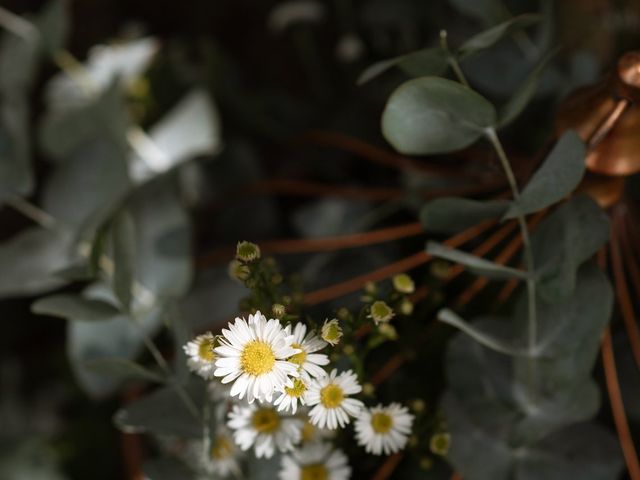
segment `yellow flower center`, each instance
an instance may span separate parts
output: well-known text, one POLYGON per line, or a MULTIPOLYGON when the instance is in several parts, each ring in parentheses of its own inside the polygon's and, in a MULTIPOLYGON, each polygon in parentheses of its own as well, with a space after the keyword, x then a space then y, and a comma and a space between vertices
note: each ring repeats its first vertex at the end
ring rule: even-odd
POLYGON ((254 376, 258 376, 267 373, 271 371, 276 361, 274 353, 271 347, 265 342, 255 340, 248 343, 245 347, 241 355, 241 367, 244 372, 254 376))
POLYGON ((200 343, 198 349, 198 354, 201 359, 211 363, 215 360, 214 345, 214 338, 204 338, 200 343))
POLYGON ((211 449, 211 458, 217 460, 223 459, 228 457, 232 454, 233 450, 233 444, 229 440, 229 439, 223 436, 221 436, 216 438, 211 449))
POLYGON ((315 436, 316 430, 316 429, 309 421, 305 421, 301 433, 303 443, 304 442, 309 442, 313 440, 315 436))
POLYGON ((328 324, 327 327, 323 333, 326 340, 329 341, 333 341, 337 340, 340 336, 340 331, 337 324, 328 324))
POLYGON ((372 415, 371 422, 372 427, 375 432, 379 434, 385 434, 389 432, 393 425, 393 420, 389 414, 379 412, 372 415))
POLYGON ((285 392, 288 396, 298 398, 302 396, 305 392, 307 388, 304 382, 296 377, 293 382, 293 387, 285 387, 285 392))
POLYGON ((261 408, 255 411, 252 416, 252 426, 260 433, 270 434, 278 430, 280 423, 280 418, 275 410, 267 407, 268 408, 261 408))
POLYGON ((320 390, 320 397, 322 405, 326 408, 332 409, 340 406, 344 398, 344 391, 338 385, 330 384, 320 390))
POLYGON ((293 355, 287 359, 288 361, 297 364, 300 368, 306 360, 307 354, 302 348, 302 345, 297 343, 293 343, 292 348, 301 350, 301 352, 293 355))
POLYGON ((329 478, 327 468, 322 464, 310 464, 312 465, 305 466, 301 468, 301 480, 326 480, 329 478))

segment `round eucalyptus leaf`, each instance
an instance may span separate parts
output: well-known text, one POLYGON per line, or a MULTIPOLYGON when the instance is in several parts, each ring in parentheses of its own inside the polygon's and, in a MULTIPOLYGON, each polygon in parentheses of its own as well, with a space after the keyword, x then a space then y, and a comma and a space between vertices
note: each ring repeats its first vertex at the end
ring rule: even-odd
POLYGON ((389 99, 382 116, 382 128, 385 138, 400 152, 406 154, 431 154, 451 152, 467 147, 481 137, 486 129, 496 125, 496 111, 491 103, 469 88, 451 80, 434 77, 422 77, 405 83, 395 90, 389 99))

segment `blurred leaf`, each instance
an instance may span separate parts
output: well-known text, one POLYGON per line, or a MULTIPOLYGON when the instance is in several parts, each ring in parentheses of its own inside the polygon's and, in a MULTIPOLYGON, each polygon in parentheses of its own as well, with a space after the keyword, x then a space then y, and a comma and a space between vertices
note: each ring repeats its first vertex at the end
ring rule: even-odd
POLYGON ((129 311, 131 304, 134 274, 135 250, 136 237, 133 221, 129 213, 125 210, 117 215, 113 222, 112 229, 113 263, 113 267, 112 284, 114 293, 125 311, 129 311))
POLYGON ((535 94, 539 84, 542 75, 550 61, 554 56, 557 51, 552 51, 541 60, 535 68, 530 72, 528 76, 511 97, 507 103, 500 109, 499 116, 499 124, 500 128, 507 126, 518 117, 535 94))
POLYGON ((144 475, 146 480, 193 480, 195 477, 193 473, 182 463, 177 460, 169 458, 158 458, 145 462, 143 466, 144 475))
POLYGON ((118 157, 123 156, 128 149, 127 140, 127 129, 130 123, 126 110, 122 91, 119 83, 115 81, 96 96, 88 96, 85 102, 76 108, 66 109, 50 109, 42 118, 39 129, 39 137, 40 143, 47 154, 60 161, 65 161, 80 150, 86 150, 87 145, 97 141, 111 143, 123 152, 118 157))
POLYGON ((582 423, 565 428, 532 445, 509 445, 500 434, 499 430, 505 426, 499 423, 490 428, 477 424, 474 418, 470 417, 461 404, 452 394, 446 394, 443 403, 448 427, 453 439, 448 457, 461 475, 472 480, 565 480, 569 478, 578 478, 582 480, 613 480, 619 475, 622 465, 618 445, 610 433, 595 425, 582 423))
POLYGON ((509 203, 504 200, 498 200, 480 201, 471 199, 455 197, 444 197, 432 200, 426 203, 422 208, 420 212, 420 219, 422 224, 427 232, 433 232, 454 233, 471 227, 477 224, 488 220, 501 218, 509 203))
POLYGON ((457 51, 457 56, 462 59, 471 55, 477 52, 488 48, 515 31, 523 29, 541 21, 542 17, 536 14, 526 14, 524 15, 516 16, 474 36, 465 42, 457 51))
POLYGON ((248 465, 249 477, 253 480, 272 480, 279 477, 279 473, 281 470, 281 454, 278 453, 269 459, 264 458, 258 459, 253 455, 249 457, 248 465))
POLYGON ((118 204, 130 190, 130 186, 125 159, 120 149, 111 142, 104 140, 96 140, 84 145, 63 163, 58 166, 45 184, 43 195, 43 208, 61 222, 79 233, 83 230, 92 232, 111 215, 118 204))
MULTIPOLYGON (((202 438, 202 424, 200 418, 195 418, 188 409, 174 388, 163 387, 117 411, 114 417, 114 421, 117 427, 127 433, 153 433, 159 435, 168 435, 186 438, 202 438)), ((195 380, 186 387, 186 392, 200 411, 206 390, 204 383, 195 380)))
POLYGON ((455 249, 446 246, 434 241, 429 241, 426 246, 426 250, 428 254, 454 262, 463 265, 473 272, 479 275, 491 278, 504 279, 518 278, 523 279, 527 278, 527 273, 521 270, 498 264, 480 257, 455 249))
POLYGON ((150 293, 159 299, 180 298, 187 292, 191 284, 193 272, 191 254, 191 226, 189 217, 181 201, 173 178, 160 178, 144 186, 132 196, 129 207, 135 225, 136 237, 136 280, 150 293))
POLYGON ((4 440, 0 441, 0 478, 8 480, 64 480, 66 477, 58 466, 55 452, 43 440, 32 437, 24 440, 14 439, 4 440))
POLYGON ((513 203, 507 211, 504 218, 509 219, 514 218, 520 214, 526 215, 543 209, 561 200, 573 192, 584 176, 585 166, 586 146, 580 137, 572 130, 568 130, 560 138, 553 149, 524 188, 519 199, 513 203))
POLYGON ((200 155, 210 155, 215 153, 222 147, 220 121, 217 112, 208 94, 203 90, 198 89, 192 91, 181 100, 179 104, 175 107, 156 124, 151 128, 148 138, 136 131, 131 135, 137 148, 134 156, 130 161, 131 176, 136 183, 141 183, 157 175, 165 172, 188 160, 200 155))
POLYGON ((119 314, 119 310, 111 304, 100 300, 90 299, 85 298, 79 295, 67 294, 57 294, 42 298, 34 302, 31 306, 31 311, 37 314, 53 316, 61 318, 83 321, 96 321, 107 320, 119 314))
POLYGON ((557 301, 570 296, 575 286, 576 273, 581 264, 592 256, 609 240, 609 219, 603 210, 588 196, 581 194, 573 197, 541 221, 531 237, 537 275, 539 276, 538 287, 539 294, 547 301, 557 301))
POLYGON ((65 281, 55 275, 57 271, 72 265, 72 238, 69 232, 61 230, 49 230, 39 227, 31 227, 17 234, 0 245, 0 268, 3 273, 0 277, 0 298, 34 295, 39 294, 63 285, 65 281))
POLYGON ((36 27, 40 33, 40 47, 51 57, 65 46, 69 33, 70 27, 69 23, 68 6, 66 0, 49 0, 48 4, 43 7, 34 22, 36 27))
MULTIPOLYGON (((151 336, 161 327, 162 306, 159 305, 137 313, 136 325, 133 319, 122 314, 100 322, 88 322, 70 321, 67 328, 67 352, 71 366, 80 385, 87 393, 95 397, 102 397, 114 391, 120 384, 123 379, 103 375, 89 367, 92 361, 108 358, 134 359, 142 349, 142 333, 151 336)), ((88 298, 111 302, 115 302, 115 298, 105 284, 94 284, 83 294, 88 298)))
POLYGON ((445 72, 448 66, 448 52, 440 47, 431 47, 394 58, 378 62, 365 69, 357 80, 357 84, 361 85, 369 81, 395 66, 401 69, 409 75, 414 77, 425 76, 440 76, 445 72))
POLYGON ((385 138, 399 151, 406 154, 423 154, 444 153, 459 150, 470 145, 483 135, 485 129, 494 126, 496 121, 496 113, 494 107, 485 99, 465 86, 449 80, 435 77, 425 77, 408 81, 394 91, 388 101, 382 116, 382 127, 385 138))
MULTIPOLYGON (((82 67, 88 81, 94 90, 100 93, 115 85, 116 89, 121 92, 132 86, 148 67, 159 47, 159 43, 156 39, 148 37, 118 42, 112 45, 97 45, 91 48, 88 58, 82 67)), ((45 95, 49 109, 61 113, 75 109, 92 102, 92 98, 87 96, 86 88, 64 72, 60 72, 51 79, 46 86, 45 95)))
POLYGON ((133 361, 121 358, 100 358, 86 362, 86 366, 90 369, 100 374, 112 377, 118 379, 138 379, 160 383, 164 383, 164 378, 160 375, 133 361))
POLYGON ((459 11, 464 14, 471 16, 481 21, 486 25, 493 25, 503 20, 508 16, 508 12, 504 4, 501 0, 449 0, 452 5, 459 11))

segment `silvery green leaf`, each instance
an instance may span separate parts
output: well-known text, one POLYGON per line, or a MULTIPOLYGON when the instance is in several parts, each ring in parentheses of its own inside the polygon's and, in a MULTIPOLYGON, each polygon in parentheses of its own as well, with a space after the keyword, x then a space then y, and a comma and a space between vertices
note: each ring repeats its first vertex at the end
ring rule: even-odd
MULTIPOLYGON (((92 90, 98 95, 109 87, 116 79, 125 88, 132 85, 135 80, 141 76, 148 67, 159 48, 159 41, 154 38, 148 37, 128 41, 124 41, 109 45, 97 45, 90 50, 88 58, 83 67, 92 90)), ((51 79, 47 85, 45 93, 48 106, 51 110, 62 111, 80 107, 92 99, 87 96, 87 91, 73 79, 64 72, 60 72, 51 79)))
POLYGON ((108 320, 120 313, 118 309, 110 303, 99 300, 86 298, 80 295, 70 294, 57 294, 41 298, 34 302, 31 307, 32 312, 42 315, 47 315, 62 318, 83 321, 97 321, 108 320))
POLYGON ((136 183, 141 183, 169 170, 184 162, 197 156, 215 154, 221 147, 221 132, 218 114, 209 96, 205 91, 197 89, 188 94, 168 113, 157 123, 152 127, 147 135, 136 129, 129 131, 129 140, 135 151, 130 161, 130 174, 136 183))
POLYGON ((396 66, 411 76, 438 76, 443 74, 446 70, 448 66, 448 53, 440 47, 430 47, 390 59, 381 61, 374 64, 365 69, 357 80, 357 84, 361 85, 380 75, 391 68, 396 66))
POLYGON ((553 51, 544 57, 533 69, 504 106, 499 110, 499 124, 500 128, 507 126, 521 113, 535 94, 542 76, 546 67, 557 51, 553 51))
POLYGON ((100 358, 92 360, 86 362, 87 368, 94 371, 99 374, 124 380, 129 379, 136 379, 160 383, 163 383, 165 379, 159 374, 137 363, 127 359, 121 358, 100 358))
POLYGON ((429 241, 426 247, 427 253, 436 257, 445 259, 463 265, 476 274, 491 278, 504 279, 516 278, 523 279, 527 279, 527 273, 521 270, 498 264, 480 257, 452 248, 446 246, 437 242, 429 241))
POLYGON ((133 293, 134 281, 134 268, 136 252, 135 249, 136 239, 135 228, 132 218, 126 210, 119 213, 113 221, 112 228, 112 249, 113 255, 112 260, 113 264, 112 283, 113 290, 117 298, 126 312, 130 309, 133 293))
POLYGON ((504 200, 496 200, 480 201, 471 199, 455 197, 442 197, 427 202, 420 211, 420 219, 422 224, 427 232, 434 232, 455 233, 473 226, 484 221, 500 218, 508 207, 508 202, 504 200))
POLYGON ((574 130, 568 130, 563 134, 537 171, 525 186, 518 200, 512 203, 503 218, 508 219, 514 218, 520 214, 526 215, 543 209, 558 202, 573 192, 584 176, 585 168, 586 146, 582 140, 574 130))
POLYGON ((70 24, 69 20, 68 3, 64 0, 49 0, 48 4, 43 7, 34 21, 35 26, 39 32, 40 47, 51 57, 64 48, 69 34, 70 24))
POLYGON ((73 239, 70 232, 58 229, 52 230, 32 226, 0 244, 0 269, 4 272, 0 279, 0 298, 34 295, 42 293, 61 286, 67 282, 56 276, 56 272, 71 265, 76 257, 72 252, 73 239))
MULTIPOLYGON (((202 420, 195 417, 186 406, 183 400, 174 388, 168 386, 157 390, 150 394, 118 410, 113 418, 117 427, 128 433, 152 433, 160 435, 168 435, 195 439, 202 438, 202 420)), ((186 392, 196 406, 202 406, 206 390, 204 384, 200 381, 194 381, 185 387, 186 392)))
POLYGON ((557 301, 571 295, 575 286, 577 272, 582 263, 594 255, 609 240, 609 219, 603 210, 589 197, 583 194, 574 196, 542 220, 532 234, 531 238, 538 279, 538 290, 541 296, 548 301, 557 301))
POLYGON ((542 16, 534 14, 526 14, 511 18, 497 25, 474 36, 465 42, 457 51, 457 56, 462 59, 471 55, 477 52, 488 48, 515 31, 523 29, 541 21, 542 16))
POLYGON ((422 77, 404 83, 393 92, 388 101, 382 116, 382 128, 385 138, 401 153, 414 155, 444 153, 462 149, 472 144, 482 136, 487 128, 493 127, 496 122, 496 112, 492 104, 472 90, 456 82, 438 77, 422 77))

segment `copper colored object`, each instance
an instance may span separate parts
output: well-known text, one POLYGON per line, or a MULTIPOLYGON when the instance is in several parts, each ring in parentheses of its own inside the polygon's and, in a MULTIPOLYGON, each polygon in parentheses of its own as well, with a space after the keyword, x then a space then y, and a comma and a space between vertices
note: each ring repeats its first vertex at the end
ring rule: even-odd
POLYGON ((624 177, 615 176, 615 177, 588 173, 578 187, 578 192, 586 193, 596 201, 600 207, 606 209, 618 203, 621 198, 624 191, 624 177))
POLYGON ((557 116, 556 125, 559 132, 569 129, 575 129, 590 147, 586 160, 587 169, 592 172, 609 176, 626 176, 640 172, 640 96, 640 51, 625 53, 619 60, 617 69, 603 82, 595 86, 580 89, 568 97, 560 107, 557 116))

